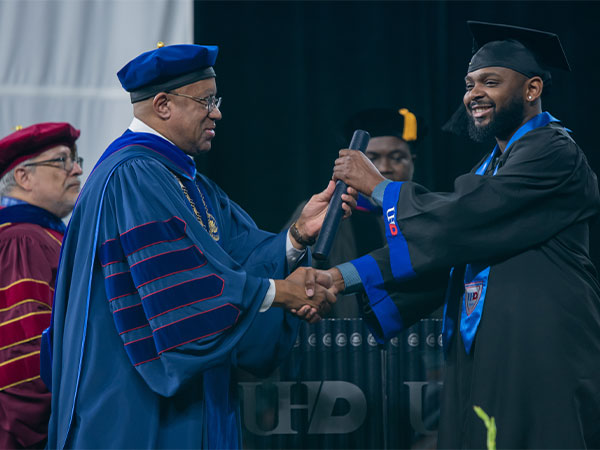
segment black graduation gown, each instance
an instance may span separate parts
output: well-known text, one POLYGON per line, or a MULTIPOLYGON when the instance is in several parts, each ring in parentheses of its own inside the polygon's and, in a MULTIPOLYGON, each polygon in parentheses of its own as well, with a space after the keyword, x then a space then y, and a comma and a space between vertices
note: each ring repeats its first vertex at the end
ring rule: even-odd
MULTIPOLYGON (((472 173, 457 178, 453 193, 433 193, 414 183, 403 183, 395 203, 397 228, 406 242, 404 251, 394 250, 397 278, 391 272, 389 247, 384 247, 363 258, 372 258, 383 279, 383 287, 389 294, 406 326, 414 318, 415 310, 423 309, 425 297, 406 295, 397 288, 407 284, 425 287, 432 292, 445 279, 439 274, 454 266, 455 276, 449 290, 448 316, 454 321, 454 335, 447 348, 447 363, 439 433, 439 448, 486 448, 486 429, 472 410, 476 404, 497 421, 497 448, 600 448, 600 291, 595 271, 588 254, 589 220, 598 213, 600 202, 597 181, 581 150, 560 124, 553 123, 530 131, 514 143, 499 159, 497 175, 472 173), (481 320, 470 354, 466 352, 458 330, 464 287, 462 280, 465 263, 483 263, 491 267, 481 320)), ((373 327, 380 326, 373 314, 366 314, 373 327)), ((441 299, 433 295, 427 300, 432 304, 441 299)), ((369 289, 359 268, 367 294, 369 289)))

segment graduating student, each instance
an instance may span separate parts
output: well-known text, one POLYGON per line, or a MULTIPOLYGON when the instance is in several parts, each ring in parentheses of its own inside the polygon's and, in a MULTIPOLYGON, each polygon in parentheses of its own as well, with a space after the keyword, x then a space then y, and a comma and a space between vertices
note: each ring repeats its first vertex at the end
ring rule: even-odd
POLYGON ((497 145, 471 172, 456 179, 453 193, 433 193, 412 182, 392 182, 383 178, 360 152, 341 150, 333 175, 382 203, 388 246, 331 270, 338 288, 364 289, 370 301, 365 307, 368 319, 381 338, 391 337, 414 319, 415 310, 424 307, 424 299, 414 302, 405 284, 425 286, 452 268, 446 298, 444 335, 447 363, 439 433, 439 448, 486 448, 486 429, 472 409, 476 404, 496 420, 498 448, 600 448, 600 296, 596 272, 590 260, 588 248, 589 221, 599 212, 600 202, 597 180, 583 153, 559 119, 542 110, 542 92, 551 80, 550 68, 570 69, 556 34, 504 25, 468 22, 478 48, 468 65, 464 103, 471 136, 477 140, 495 137, 497 145))
MULTIPOLYGON (((320 285, 305 293, 306 268, 300 268, 283 280, 298 264, 307 264, 307 253, 294 236, 308 239, 317 234, 334 187, 333 183, 307 205, 294 230, 276 235, 259 230, 249 216, 212 181, 196 171, 192 156, 210 150, 216 124, 221 119, 213 66, 217 55, 216 46, 178 45, 164 46, 136 57, 117 73, 134 106, 134 118, 127 131, 107 148, 92 172, 77 203, 65 239, 57 281, 53 321, 52 370, 52 414, 49 427, 49 448, 238 448, 241 441, 236 384, 230 375, 233 365, 258 374, 267 374, 285 358, 296 340, 298 319, 283 309, 323 314, 336 298, 320 285)), ((356 198, 345 196, 351 207, 356 198)))
POLYGON ((16 131, 0 140, 0 449, 41 448, 45 445, 50 414, 50 394, 40 377, 40 339, 42 332, 50 323, 54 285, 65 226, 61 219, 72 211, 79 191, 82 159, 77 156, 75 142, 81 133, 67 123, 39 123, 16 131))

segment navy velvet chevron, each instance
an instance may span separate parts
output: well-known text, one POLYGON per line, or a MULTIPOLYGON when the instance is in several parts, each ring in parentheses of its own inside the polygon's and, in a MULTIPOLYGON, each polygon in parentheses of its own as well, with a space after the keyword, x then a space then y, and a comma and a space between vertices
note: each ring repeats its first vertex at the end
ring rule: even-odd
POLYGON ((202 339, 223 331, 233 326, 237 320, 240 313, 239 309, 229 303, 216 308, 185 318, 168 325, 157 328, 154 332, 154 337, 159 354, 178 346, 198 339, 202 339), (198 336, 198 330, 202 330, 202 335, 198 336))
POLYGON ((165 221, 159 221, 143 224, 133 228, 121 234, 119 238, 126 257, 149 246, 158 244, 164 242, 170 242, 182 239, 185 235, 186 224, 183 220, 177 217, 172 217, 165 221))
POLYGON ((192 341, 212 336, 233 326, 239 317, 240 309, 229 303, 181 318, 169 317, 165 322, 153 323, 156 318, 193 304, 218 297, 223 293, 224 280, 214 273, 189 279, 199 269, 207 265, 207 259, 196 245, 189 245, 189 238, 185 236, 186 223, 178 217, 172 217, 168 220, 151 222, 130 228, 115 238, 108 239, 101 247, 100 257, 105 275, 105 287, 117 332, 122 336, 126 350, 132 364, 136 366, 155 360, 161 353, 192 341), (165 243, 169 243, 169 250, 163 251, 165 243), (173 242, 183 247, 173 249, 173 242))
POLYGON ((119 298, 120 298, 137 293, 136 287, 131 277, 131 273, 128 271, 124 271, 124 272, 112 274, 105 277, 105 284, 108 300, 111 302, 119 298))
POLYGON ((224 283, 222 279, 214 274, 170 286, 143 297, 144 307, 146 312, 151 319, 176 309, 222 295, 224 283))
POLYGON ((147 320, 141 303, 125 307, 118 310, 114 311, 113 316, 117 329, 120 335, 149 325, 147 320))
POLYGON ((180 250, 173 250, 149 257, 131 266, 131 273, 135 284, 138 288, 158 279, 181 272, 202 267, 207 263, 206 258, 196 246, 191 246, 180 250))
POLYGON ((125 256, 122 249, 120 242, 118 238, 114 238, 109 240, 108 240, 102 244, 99 250, 99 256, 101 263, 102 267, 112 264, 125 261, 125 256))
POLYGON ((135 367, 145 363, 155 360, 159 358, 156 348, 154 340, 152 335, 132 341, 125 344, 125 348, 130 360, 135 367))

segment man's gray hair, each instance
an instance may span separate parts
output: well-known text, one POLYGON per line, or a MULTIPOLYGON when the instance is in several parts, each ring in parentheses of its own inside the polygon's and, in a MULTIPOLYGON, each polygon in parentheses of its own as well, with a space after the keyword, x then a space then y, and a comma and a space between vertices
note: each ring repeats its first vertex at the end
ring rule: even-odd
POLYGON ((15 187, 17 187, 17 183, 15 179, 15 170, 20 167, 24 166, 28 161, 26 161, 19 164, 5 174, 0 178, 0 198, 4 196, 9 196, 15 187))

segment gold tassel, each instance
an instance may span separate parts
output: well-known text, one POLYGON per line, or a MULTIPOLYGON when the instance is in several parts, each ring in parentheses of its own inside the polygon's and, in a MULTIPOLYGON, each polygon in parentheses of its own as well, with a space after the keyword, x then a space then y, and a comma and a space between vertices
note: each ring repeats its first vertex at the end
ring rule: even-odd
POLYGON ((398 111, 404 118, 404 127, 402 137, 403 140, 408 142, 417 140, 417 120, 415 115, 406 108, 402 108, 398 111))

